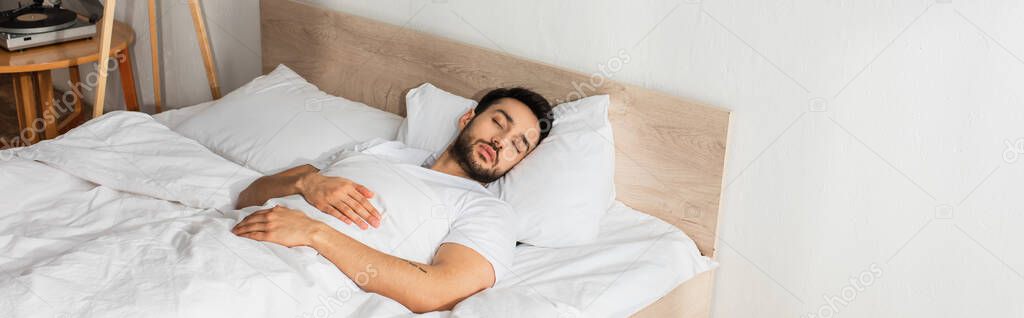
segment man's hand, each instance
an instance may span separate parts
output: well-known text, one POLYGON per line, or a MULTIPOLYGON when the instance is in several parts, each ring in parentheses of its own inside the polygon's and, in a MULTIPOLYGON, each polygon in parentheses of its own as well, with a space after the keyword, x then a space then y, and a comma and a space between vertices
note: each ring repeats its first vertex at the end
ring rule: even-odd
POLYGON ((347 224, 354 224, 364 230, 368 228, 368 224, 374 227, 380 227, 381 215, 368 200, 375 194, 363 186, 345 178, 324 176, 317 173, 310 173, 302 176, 298 183, 299 191, 306 201, 316 208, 339 219, 347 224))
POLYGON ((326 224, 310 218, 302 212, 279 206, 269 209, 257 211, 246 217, 232 229, 232 233, 238 236, 260 241, 266 241, 289 247, 312 245, 313 238, 326 224))
POLYGON ((367 223, 375 227, 379 227, 381 220, 380 214, 376 209, 367 199, 374 196, 373 192, 358 184, 344 178, 322 176, 318 169, 310 165, 301 165, 276 174, 259 178, 240 193, 236 207, 240 209, 249 206, 262 205, 268 200, 272 198, 298 194, 302 195, 306 201, 318 209, 339 219, 347 224, 354 224, 364 230, 368 228, 367 223))

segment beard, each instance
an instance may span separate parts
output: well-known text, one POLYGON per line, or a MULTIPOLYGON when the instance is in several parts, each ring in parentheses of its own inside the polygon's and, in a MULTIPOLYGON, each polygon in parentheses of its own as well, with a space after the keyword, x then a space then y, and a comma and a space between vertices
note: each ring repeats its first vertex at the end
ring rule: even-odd
MULTIPOLYGON (((488 168, 476 157, 475 144, 467 132, 470 129, 463 129, 458 136, 452 147, 448 150, 450 154, 471 179, 484 184, 490 183, 502 177, 505 173, 497 171, 495 168, 488 168)), ((496 167, 500 156, 495 156, 494 161, 496 167)), ((494 149, 498 149, 495 145, 491 145, 494 149)), ((476 143, 484 143, 486 142, 480 141, 476 143)))

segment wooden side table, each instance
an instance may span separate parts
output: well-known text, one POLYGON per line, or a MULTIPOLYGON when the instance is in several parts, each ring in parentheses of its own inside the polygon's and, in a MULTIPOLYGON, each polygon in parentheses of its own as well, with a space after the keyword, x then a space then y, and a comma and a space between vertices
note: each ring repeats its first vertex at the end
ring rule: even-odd
MULTIPOLYGON (((84 111, 82 89, 92 90, 96 85, 98 74, 88 74, 83 84, 79 68, 81 64, 96 62, 99 58, 99 35, 92 38, 33 48, 17 52, 10 52, 0 48, 0 74, 11 73, 13 78, 19 125, 19 133, 24 143, 30 144, 40 140, 40 132, 47 140, 83 121, 84 111), (57 101, 62 100, 62 96, 54 96, 51 70, 68 68, 74 96, 73 112, 67 118, 58 122, 57 101), (37 123, 42 122, 42 127, 37 123)), ((139 107, 128 46, 134 41, 134 33, 131 27, 115 20, 111 42, 111 57, 116 61, 126 102, 127 110, 138 111, 139 107)))

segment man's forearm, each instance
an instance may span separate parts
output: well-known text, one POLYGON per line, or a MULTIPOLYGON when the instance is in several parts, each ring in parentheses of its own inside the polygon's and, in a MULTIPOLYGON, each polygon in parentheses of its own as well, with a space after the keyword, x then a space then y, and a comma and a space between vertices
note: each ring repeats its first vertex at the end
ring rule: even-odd
POLYGON ((311 173, 318 173, 319 171, 314 167, 310 165, 302 165, 282 172, 274 175, 266 176, 260 178, 255 181, 240 193, 236 207, 241 208, 252 206, 261 205, 271 198, 281 197, 301 193, 300 182, 303 177, 311 173))
POLYGON ((380 252, 324 225, 313 235, 311 246, 330 261, 364 290, 382 295, 397 301, 414 312, 420 313, 439 310, 449 310, 466 296, 460 296, 462 286, 454 285, 452 278, 458 273, 447 273, 444 268, 409 261, 380 252))

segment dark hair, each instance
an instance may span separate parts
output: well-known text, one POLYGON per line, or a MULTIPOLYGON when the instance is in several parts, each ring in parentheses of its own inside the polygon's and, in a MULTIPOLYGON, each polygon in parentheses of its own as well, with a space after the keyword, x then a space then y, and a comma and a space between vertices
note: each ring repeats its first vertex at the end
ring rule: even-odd
POLYGON ((538 119, 540 127, 540 131, 538 143, 548 136, 554 120, 553 116, 552 107, 548 101, 541 95, 528 89, 520 87, 514 87, 510 88, 498 88, 491 91, 481 98, 474 111, 476 115, 483 112, 499 100, 505 98, 511 98, 517 100, 529 107, 532 112, 538 119))

